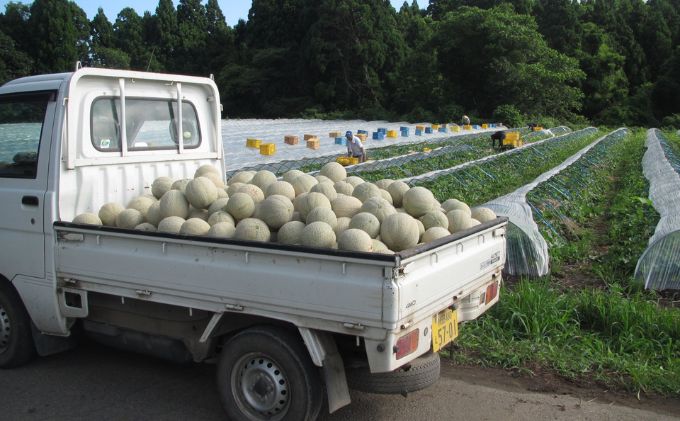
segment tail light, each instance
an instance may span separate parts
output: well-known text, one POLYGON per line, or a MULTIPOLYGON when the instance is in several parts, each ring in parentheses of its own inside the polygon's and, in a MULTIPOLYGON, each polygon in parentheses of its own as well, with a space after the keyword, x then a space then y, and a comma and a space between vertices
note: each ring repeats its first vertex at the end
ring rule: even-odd
POLYGON ((495 299, 498 293, 498 282, 493 282, 493 283, 487 286, 485 296, 485 304, 489 304, 493 299, 495 299))
POLYGON ((418 348, 419 336, 419 329, 415 329, 415 330, 401 337, 397 340, 396 347, 396 360, 400 359, 414 352, 418 348))

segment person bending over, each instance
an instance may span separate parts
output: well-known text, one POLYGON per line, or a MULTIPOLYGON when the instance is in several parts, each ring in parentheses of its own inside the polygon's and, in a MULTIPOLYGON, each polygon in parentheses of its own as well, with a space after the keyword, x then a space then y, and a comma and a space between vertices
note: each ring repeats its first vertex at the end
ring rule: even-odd
POLYGON ((348 156, 354 157, 359 159, 359 162, 366 162, 366 154, 365 149, 361 141, 361 139, 353 135, 352 131, 347 131, 346 135, 348 156))

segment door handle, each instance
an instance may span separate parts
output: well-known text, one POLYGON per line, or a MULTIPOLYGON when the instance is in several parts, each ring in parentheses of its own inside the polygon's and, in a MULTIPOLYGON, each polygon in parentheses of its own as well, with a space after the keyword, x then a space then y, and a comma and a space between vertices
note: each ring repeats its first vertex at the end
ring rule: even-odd
POLYGON ((33 206, 35 207, 39 206, 39 201, 38 197, 34 196, 23 196, 22 199, 22 204, 26 206, 33 206))

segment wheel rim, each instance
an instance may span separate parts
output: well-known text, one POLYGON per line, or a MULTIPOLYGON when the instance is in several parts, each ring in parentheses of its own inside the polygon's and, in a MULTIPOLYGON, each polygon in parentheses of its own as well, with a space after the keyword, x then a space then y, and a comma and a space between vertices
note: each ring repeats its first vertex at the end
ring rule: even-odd
POLYGON ((253 420, 279 420, 284 417, 289 407, 290 399, 288 380, 284 372, 275 361, 262 354, 251 353, 239 358, 232 373, 231 383, 236 402, 242 412, 247 413, 253 420))
POLYGON ((0 354, 4 353, 8 347, 10 338, 11 330, 11 325, 10 321, 9 316, 5 308, 0 304, 0 354))

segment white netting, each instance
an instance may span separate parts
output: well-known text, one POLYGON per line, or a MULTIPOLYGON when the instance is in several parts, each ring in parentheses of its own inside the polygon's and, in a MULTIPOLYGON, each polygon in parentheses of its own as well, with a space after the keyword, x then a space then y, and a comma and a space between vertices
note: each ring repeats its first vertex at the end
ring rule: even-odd
POLYGON ((660 217, 654 235, 650 238, 648 247, 643 253, 638 262, 635 273, 636 278, 643 280, 646 288, 658 290, 673 289, 680 289, 680 158, 674 153, 661 133, 655 129, 650 129, 647 134, 646 145, 647 149, 643 158, 643 173, 649 181, 649 197, 660 217))
POLYGON ((546 182, 556 175, 576 162, 597 145, 606 140, 610 142, 621 138, 627 133, 625 129, 619 129, 596 140, 576 153, 556 167, 544 173, 531 182, 508 194, 495 199, 483 205, 493 210, 498 216, 507 216, 510 220, 507 242, 507 261, 505 271, 512 275, 524 275, 534 277, 543 276, 549 274, 549 262, 548 245, 541 233, 534 219, 533 207, 527 202, 527 194, 540 184, 546 182))

